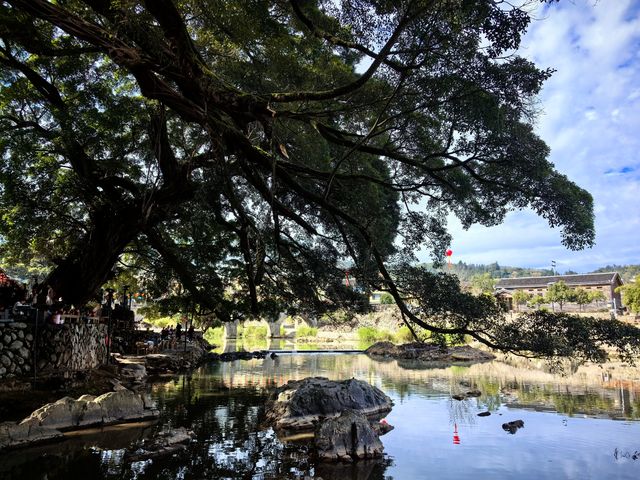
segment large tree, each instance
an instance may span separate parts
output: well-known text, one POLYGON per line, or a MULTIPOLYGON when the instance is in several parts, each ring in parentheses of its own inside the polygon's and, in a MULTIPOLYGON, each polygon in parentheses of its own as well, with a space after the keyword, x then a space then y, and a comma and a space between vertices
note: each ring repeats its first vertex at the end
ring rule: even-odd
MULTIPOLYGON (((574 250, 594 243, 592 197, 553 169, 546 144, 532 132, 536 95, 550 74, 515 54, 530 18, 526 10, 491 0, 245 0, 120 0, 4 0, 0 2, 0 118, 2 239, 6 258, 27 260, 38 255, 54 265, 46 281, 69 303, 83 303, 106 281, 124 251, 164 287, 176 281, 189 292, 190 300, 225 321, 238 315, 276 312, 284 307, 316 311, 341 304, 358 305, 358 294, 343 287, 341 266, 347 264, 362 286, 387 290, 395 298, 407 323, 441 333, 469 334, 492 347, 551 355, 568 351, 526 340, 531 332, 544 341, 545 332, 524 323, 519 342, 487 298, 466 297, 452 280, 412 268, 414 250, 426 246, 438 262, 451 239, 446 229, 446 215, 452 211, 465 225, 497 225, 511 209, 530 208, 562 230, 563 243, 574 250), (412 297, 421 307, 412 310, 404 302, 412 297)), ((635 330, 592 340, 621 346, 638 345, 635 330)))

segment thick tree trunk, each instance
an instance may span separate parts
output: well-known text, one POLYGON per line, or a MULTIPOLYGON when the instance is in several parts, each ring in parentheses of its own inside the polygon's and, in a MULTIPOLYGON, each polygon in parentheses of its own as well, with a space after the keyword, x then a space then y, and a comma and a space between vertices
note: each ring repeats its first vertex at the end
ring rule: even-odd
POLYGON ((48 285, 53 289, 56 299, 61 297, 64 304, 83 305, 93 297, 99 289, 108 279, 113 267, 127 245, 141 232, 142 226, 140 209, 130 205, 118 209, 104 208, 92 216, 92 228, 88 235, 78 240, 76 249, 49 274, 41 291, 46 295, 48 285))

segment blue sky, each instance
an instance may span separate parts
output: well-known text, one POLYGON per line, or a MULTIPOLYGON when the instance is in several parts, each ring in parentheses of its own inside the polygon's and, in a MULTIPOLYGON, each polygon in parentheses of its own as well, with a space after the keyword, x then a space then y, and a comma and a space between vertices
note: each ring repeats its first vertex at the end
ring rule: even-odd
MULTIPOLYGON (((551 159, 557 169, 593 195, 596 220, 596 244, 593 248, 575 252, 565 249, 561 244, 559 231, 551 229, 545 221, 528 211, 510 213, 502 225, 490 228, 475 226, 465 232, 453 217, 450 222, 450 230, 454 238, 452 245, 454 262, 481 263, 497 262, 503 265, 534 267, 549 267, 551 260, 555 260, 559 271, 572 270, 584 272, 609 264, 640 263, 640 0, 567 0, 540 8, 535 1, 537 11, 519 53, 533 60, 541 68, 556 68, 556 72, 546 83, 540 98, 541 113, 536 122, 536 130, 551 148, 551 159)), ((428 261, 426 253, 419 258, 428 261)))

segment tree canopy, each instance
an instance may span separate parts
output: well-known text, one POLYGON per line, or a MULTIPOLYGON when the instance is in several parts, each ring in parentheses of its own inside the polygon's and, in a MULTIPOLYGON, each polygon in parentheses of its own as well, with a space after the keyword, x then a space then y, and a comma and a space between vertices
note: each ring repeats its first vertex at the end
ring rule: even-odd
MULTIPOLYGON (((544 355, 567 351, 514 340, 486 299, 468 298, 449 277, 413 269, 417 248, 427 248, 439 263, 451 239, 446 228, 446 215, 453 212, 464 224, 498 225, 509 211, 528 207, 561 229, 563 245, 574 250, 594 244, 592 197, 554 169, 548 160, 549 148, 533 131, 537 93, 552 71, 540 69, 515 53, 531 18, 525 9, 490 0, 248 0, 118 0, 3 0, 0 4, 0 211, 4 261, 51 265, 46 281, 67 303, 86 303, 121 264, 144 273, 145 287, 158 294, 176 288, 189 293, 183 299, 223 321, 247 315, 270 314, 283 309, 313 312, 362 304, 363 294, 342 285, 346 267, 365 289, 385 289, 395 298, 406 322, 440 333, 469 334, 492 347, 510 351, 523 346, 544 355), (410 309, 404 301, 417 298, 421 308, 410 309), (436 289, 426 291, 419 278, 436 289)), ((596 346, 611 340, 601 335, 584 354, 595 358, 596 346)))
POLYGON ((617 288, 616 290, 622 292, 623 298, 623 303, 628 307, 630 311, 637 314, 640 313, 640 276, 636 276, 634 280, 627 284, 617 288))

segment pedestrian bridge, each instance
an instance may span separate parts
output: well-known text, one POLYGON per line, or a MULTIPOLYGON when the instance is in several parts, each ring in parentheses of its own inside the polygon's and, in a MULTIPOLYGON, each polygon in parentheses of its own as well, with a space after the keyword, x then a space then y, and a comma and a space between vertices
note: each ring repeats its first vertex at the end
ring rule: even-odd
POLYGON ((281 327, 286 323, 293 321, 294 329, 303 324, 313 327, 317 327, 317 318, 307 315, 297 315, 290 317, 287 313, 282 312, 272 318, 264 318, 230 322, 225 323, 224 326, 225 338, 230 339, 238 338, 238 327, 246 323, 244 322, 257 321, 268 326, 268 338, 281 338, 285 336, 281 334, 281 327))

